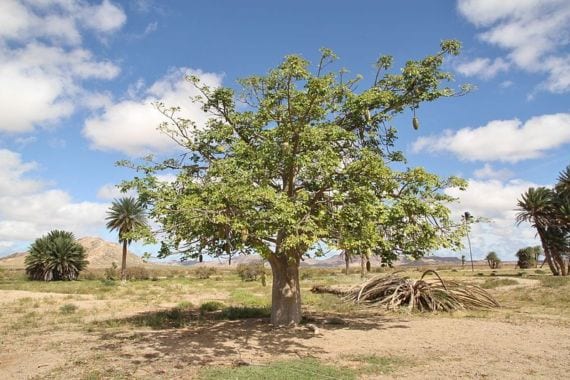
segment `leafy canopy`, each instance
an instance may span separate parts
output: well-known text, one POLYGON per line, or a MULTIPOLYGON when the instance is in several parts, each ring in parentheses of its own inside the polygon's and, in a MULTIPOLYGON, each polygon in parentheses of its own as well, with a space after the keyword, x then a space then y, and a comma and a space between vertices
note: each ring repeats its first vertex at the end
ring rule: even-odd
POLYGON ((107 227, 110 231, 117 230, 119 234, 119 241, 130 244, 136 234, 146 232, 147 222, 145 209, 141 202, 132 197, 124 197, 113 200, 112 204, 107 212, 107 227))
POLYGON ((440 70, 445 55, 459 53, 458 41, 444 41, 439 52, 420 60, 409 60, 399 74, 391 71, 392 58, 384 55, 377 60, 374 83, 362 91, 356 90, 363 77, 348 78, 345 69, 337 72, 328 69, 337 57, 329 49, 322 49, 319 63, 313 72, 308 61, 297 55, 286 56, 281 64, 264 75, 248 77, 239 81, 241 89, 238 93, 230 88, 210 88, 191 75, 186 79, 202 93, 194 99, 210 117, 205 127, 178 116, 179 107, 169 107, 161 103, 155 106, 169 119, 159 128, 178 143, 185 153, 178 157, 155 163, 152 156, 139 164, 123 161, 121 165, 132 167, 143 174, 123 183, 124 190, 135 187, 150 216, 161 226, 160 233, 176 248, 195 258, 203 251, 212 255, 256 252, 267 258, 284 255, 294 262, 309 252, 319 253, 319 248, 326 246, 361 252, 371 250, 389 260, 398 252, 419 257, 431 250, 443 247, 458 248, 464 227, 453 224, 446 204, 454 200, 441 190, 450 187, 465 187, 464 181, 454 177, 443 179, 420 168, 395 169, 405 166, 404 155, 393 146, 398 135, 390 120, 407 109, 417 109, 421 103, 464 94, 470 88, 452 89, 441 84, 452 79, 450 74, 440 70), (164 171, 176 174, 176 180, 168 183, 160 181, 158 174, 164 171))

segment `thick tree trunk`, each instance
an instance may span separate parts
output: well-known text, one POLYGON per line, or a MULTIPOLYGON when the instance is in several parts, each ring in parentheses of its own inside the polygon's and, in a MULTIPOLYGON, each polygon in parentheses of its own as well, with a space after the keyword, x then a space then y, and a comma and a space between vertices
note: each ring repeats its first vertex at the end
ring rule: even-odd
POLYGON ((273 277, 272 292, 272 302, 271 323, 275 326, 285 326, 300 323, 302 315, 301 312, 301 297, 299 279, 299 260, 292 258, 289 261, 286 255, 274 256, 269 257, 273 277))
POLYGON ((127 250, 128 244, 126 240, 124 240, 123 243, 122 255, 121 274, 121 282, 125 282, 127 278, 126 268, 127 264, 127 250))

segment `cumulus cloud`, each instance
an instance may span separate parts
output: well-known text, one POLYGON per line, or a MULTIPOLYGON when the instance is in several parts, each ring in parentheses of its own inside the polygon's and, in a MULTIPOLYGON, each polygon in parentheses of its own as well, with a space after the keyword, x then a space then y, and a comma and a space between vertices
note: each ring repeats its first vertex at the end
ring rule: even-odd
POLYGON ((485 79, 490 79, 494 77, 499 73, 503 71, 507 71, 510 65, 506 61, 501 58, 497 58, 494 60, 487 58, 477 58, 470 61, 461 62, 456 65, 455 69, 460 73, 468 77, 472 76, 476 76, 485 79))
POLYGON ((459 199, 458 203, 451 205, 452 214, 456 220, 460 220, 462 214, 467 211, 477 218, 487 218, 487 222, 473 224, 470 235, 474 257, 482 258, 490 251, 495 251, 503 259, 513 260, 515 252, 521 247, 540 244, 536 237, 536 232, 527 224, 516 225, 515 221, 517 201, 522 193, 530 187, 537 187, 537 184, 519 179, 504 181, 494 179, 488 180, 469 179, 467 191, 461 191, 457 189, 446 189, 446 193, 459 199))
POLYGON ((125 193, 121 192, 119 188, 114 184, 109 183, 104 185, 98 190, 97 195, 98 199, 108 200, 112 200, 118 198, 132 196, 136 196, 135 191, 129 191, 125 193))
POLYGON ((547 151, 570 143, 570 113, 559 113, 534 117, 523 123, 519 119, 503 120, 494 120, 483 126, 475 128, 463 128, 456 131, 446 130, 443 134, 438 136, 422 137, 415 141, 412 148, 414 152, 426 151, 431 152, 449 152, 454 154, 462 160, 475 161, 491 161, 514 162, 541 157, 547 151))
POLYGON ((88 30, 102 36, 106 35, 117 30, 125 23, 126 17, 122 9, 106 0, 95 6, 79 0, 47 0, 43 1, 31 0, 2 0, 0 4, 0 84, 0 132, 17 133, 32 131, 36 126, 53 123, 72 114, 78 106, 82 106, 80 99, 85 98, 89 92, 82 87, 82 81, 95 79, 108 80, 116 77, 121 69, 115 64, 107 60, 97 59, 90 50, 81 47, 83 33, 88 30))
POLYGON ((91 143, 91 148, 107 151, 119 151, 131 156, 165 152, 179 148, 169 137, 157 131, 158 126, 166 119, 154 108, 153 103, 162 102, 168 106, 181 106, 181 111, 178 116, 196 121, 197 125, 203 125, 209 116, 202 111, 199 105, 191 102, 189 98, 198 95, 198 91, 184 79, 184 75, 194 75, 199 77, 203 83, 211 87, 217 87, 221 85, 222 79, 221 75, 185 68, 171 69, 164 77, 147 87, 140 81, 133 86, 128 93, 128 98, 107 106, 98 114, 86 120, 83 134, 91 143))
POLYGON ((126 21, 126 15, 122 9, 108 0, 104 0, 99 4, 93 5, 81 0, 3 0, 0 4, 0 38, 7 40, 19 42, 25 42, 31 39, 38 38, 48 39, 53 42, 74 45, 80 44, 82 40, 81 35, 82 29, 89 29, 98 33, 106 34, 111 33, 121 28, 126 21))
POLYGON ((494 169, 491 165, 487 163, 481 168, 474 171, 474 176, 479 179, 493 179, 504 180, 513 177, 513 172, 507 169, 494 169))
POLYGON ((562 93, 570 91, 570 56, 567 52, 567 48, 570 41, 570 2, 566 0, 503 0, 499 2, 494 0, 458 0, 458 10, 465 18, 482 30, 478 37, 483 41, 507 50, 507 60, 519 68, 534 73, 544 73, 547 77, 541 86, 546 90, 557 93, 562 93))
POLYGON ((0 253, 7 253, 8 248, 28 242, 53 229, 63 229, 71 231, 77 235, 92 234, 105 227, 104 221, 108 205, 104 203, 88 202, 77 202, 67 193, 59 189, 52 189, 47 182, 27 177, 38 167, 36 163, 23 161, 19 154, 2 148, 0 154, 0 207, 0 241, 4 242, 0 249, 0 253))

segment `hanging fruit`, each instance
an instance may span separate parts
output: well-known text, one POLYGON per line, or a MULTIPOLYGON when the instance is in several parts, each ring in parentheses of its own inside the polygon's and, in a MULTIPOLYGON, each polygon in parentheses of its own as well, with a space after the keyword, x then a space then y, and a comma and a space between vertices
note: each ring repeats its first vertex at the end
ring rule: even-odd
POLYGON ((412 120, 412 124, 414 129, 417 130, 419 129, 419 121, 417 117, 415 115, 412 120))
POLYGON ((203 256, 201 253, 199 256, 199 262, 202 263, 203 261, 203 256))

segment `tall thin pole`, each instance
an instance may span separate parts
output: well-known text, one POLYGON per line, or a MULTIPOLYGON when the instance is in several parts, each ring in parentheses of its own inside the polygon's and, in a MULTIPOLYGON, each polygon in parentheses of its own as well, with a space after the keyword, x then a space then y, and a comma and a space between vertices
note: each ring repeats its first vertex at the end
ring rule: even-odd
MULTIPOLYGON (((474 266, 472 254, 472 249, 469 234, 469 228, 467 228, 467 237, 469 249, 470 257, 472 272, 474 272, 474 266)), ((467 210, 464 214, 465 224, 466 222, 466 227, 468 227, 468 223, 471 217, 472 217, 470 213, 467 210)))
POLYGON ((469 249, 470 254, 470 258, 471 262, 472 272, 474 272, 474 266, 472 254, 471 244, 469 236, 469 232, 467 232, 467 237, 469 249))

